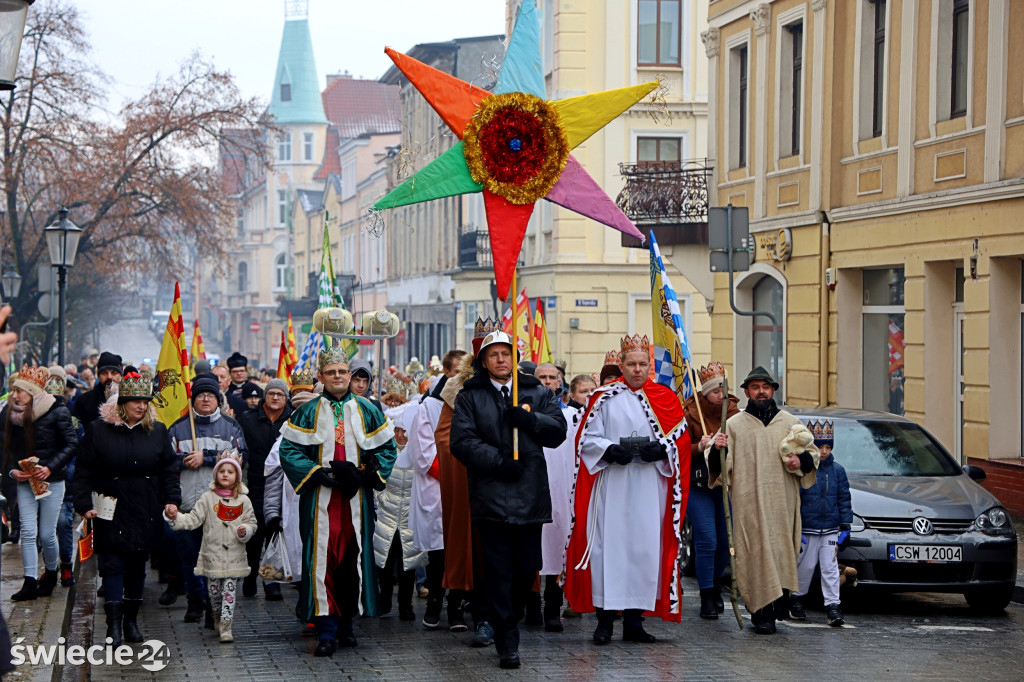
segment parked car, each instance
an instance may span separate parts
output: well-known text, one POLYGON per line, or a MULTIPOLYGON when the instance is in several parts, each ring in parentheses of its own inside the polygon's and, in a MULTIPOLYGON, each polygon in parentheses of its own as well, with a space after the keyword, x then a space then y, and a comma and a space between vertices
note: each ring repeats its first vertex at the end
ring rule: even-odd
MULTIPOLYGON (((854 519, 849 544, 838 554, 839 562, 858 569, 857 588, 896 591, 961 593, 973 608, 990 613, 1002 611, 1011 599, 1016 578, 1017 540, 1011 519, 996 497, 978 483, 986 478, 984 470, 974 466, 960 466, 947 450, 926 430, 914 422, 892 414, 839 408, 787 408, 804 422, 825 418, 834 421, 835 445, 833 455, 846 470, 850 484, 854 519)), ((684 518, 684 546, 680 559, 686 574, 693 575, 692 531, 684 518)))
POLYGON ((839 562, 858 569, 858 588, 878 588, 894 591, 963 593, 970 606, 985 612, 1001 612, 1011 600, 1016 577, 1017 539, 1010 517, 994 495, 979 484, 985 477, 984 469, 960 465, 929 432, 913 421, 886 413, 834 408, 787 408, 804 422, 825 418, 834 421, 835 444, 833 454, 849 475, 854 516, 849 544, 838 554, 839 562))

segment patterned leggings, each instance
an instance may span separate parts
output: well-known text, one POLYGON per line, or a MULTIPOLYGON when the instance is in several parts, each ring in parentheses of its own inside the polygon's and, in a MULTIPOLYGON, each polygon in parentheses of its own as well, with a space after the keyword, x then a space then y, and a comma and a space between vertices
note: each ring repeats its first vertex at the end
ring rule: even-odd
POLYGON ((225 578, 207 578, 209 596, 213 613, 222 621, 227 622, 233 621, 236 593, 236 578, 232 577, 225 578))

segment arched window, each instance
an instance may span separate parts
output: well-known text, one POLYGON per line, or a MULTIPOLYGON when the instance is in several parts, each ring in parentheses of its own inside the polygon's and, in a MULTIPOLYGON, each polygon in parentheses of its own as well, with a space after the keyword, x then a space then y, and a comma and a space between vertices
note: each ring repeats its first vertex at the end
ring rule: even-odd
POLYGON ((239 262, 237 271, 238 279, 238 289, 239 293, 245 292, 247 290, 248 270, 247 262, 239 262))
POLYGON ((774 326, 769 318, 762 316, 755 317, 753 321, 752 366, 763 366, 774 374, 782 375, 782 366, 773 367, 772 357, 781 358, 783 311, 783 288, 780 282, 770 276, 764 276, 753 287, 753 309, 759 311, 767 311, 775 314, 779 326, 774 326))
POLYGON ((276 256, 274 263, 274 288, 277 290, 284 290, 286 287, 286 273, 287 269, 286 264, 286 254, 282 252, 276 256))
POLYGON ((738 274, 735 281, 735 295, 737 308, 746 311, 770 311, 776 318, 778 326, 773 325, 769 318, 762 316, 734 316, 734 367, 737 386, 754 367, 759 365, 771 372, 781 384, 777 397, 780 404, 784 403, 788 392, 786 382, 786 340, 785 327, 787 282, 782 272, 766 263, 755 262, 751 264, 749 271, 738 274))

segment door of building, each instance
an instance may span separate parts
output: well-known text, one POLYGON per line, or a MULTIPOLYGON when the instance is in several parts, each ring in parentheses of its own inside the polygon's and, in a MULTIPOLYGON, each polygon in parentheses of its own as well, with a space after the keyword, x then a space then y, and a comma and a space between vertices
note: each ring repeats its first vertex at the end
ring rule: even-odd
POLYGON ((954 354, 954 455, 961 464, 966 463, 963 447, 964 419, 964 375, 963 371, 964 349, 963 337, 964 333, 964 322, 965 318, 963 303, 953 303, 954 315, 954 354))

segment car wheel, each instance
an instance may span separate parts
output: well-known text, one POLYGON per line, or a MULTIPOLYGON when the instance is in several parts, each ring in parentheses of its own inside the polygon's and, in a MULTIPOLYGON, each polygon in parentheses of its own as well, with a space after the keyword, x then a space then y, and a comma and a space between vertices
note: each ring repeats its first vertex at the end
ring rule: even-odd
POLYGON ((683 574, 689 577, 695 577, 695 554, 693 544, 693 530, 688 517, 684 517, 682 524, 681 534, 682 538, 682 546, 680 560, 680 564, 683 574))
POLYGON ((993 615, 1002 613, 1012 599, 1013 586, 999 587, 981 588, 965 592, 966 601, 972 608, 984 614, 993 615))

